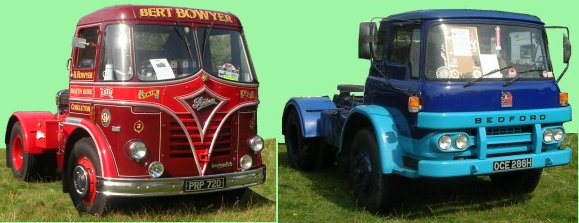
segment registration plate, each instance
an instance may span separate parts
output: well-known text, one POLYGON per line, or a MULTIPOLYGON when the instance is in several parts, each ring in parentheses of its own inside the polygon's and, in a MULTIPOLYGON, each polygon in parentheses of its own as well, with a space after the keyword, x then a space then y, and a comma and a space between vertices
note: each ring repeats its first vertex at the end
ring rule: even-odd
POLYGON ((519 169, 531 168, 532 166, 532 158, 526 158, 524 159, 517 159, 511 160, 497 161, 493 162, 493 171, 503 171, 519 169))
POLYGON ((184 191, 187 192, 192 192, 210 190, 224 188, 225 186, 225 180, 224 176, 219 178, 213 178, 198 180, 185 180, 184 185, 184 191))

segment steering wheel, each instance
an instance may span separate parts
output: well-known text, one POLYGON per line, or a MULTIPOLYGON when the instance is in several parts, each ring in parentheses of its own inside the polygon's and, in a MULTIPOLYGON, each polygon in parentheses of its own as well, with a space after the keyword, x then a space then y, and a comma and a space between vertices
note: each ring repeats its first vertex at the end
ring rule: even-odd
POLYGON ((139 69, 138 70, 137 75, 140 80, 156 80, 156 74, 152 65, 149 60, 145 60, 141 62, 140 62, 138 66, 139 69))

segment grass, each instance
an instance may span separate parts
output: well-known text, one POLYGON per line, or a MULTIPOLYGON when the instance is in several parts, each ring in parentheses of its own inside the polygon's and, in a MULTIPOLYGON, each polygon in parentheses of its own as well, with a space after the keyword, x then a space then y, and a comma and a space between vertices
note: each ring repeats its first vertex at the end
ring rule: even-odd
POLYGON ((572 147, 573 152, 572 163, 565 166, 545 169, 538 187, 531 195, 512 195, 497 192, 491 185, 488 177, 464 178, 440 180, 412 180, 405 183, 405 192, 401 203, 388 213, 378 214, 369 213, 356 206, 352 194, 351 184, 346 174, 338 172, 336 168, 332 168, 307 172, 299 172, 289 167, 285 145, 278 145, 279 157, 279 216, 280 222, 376 222, 381 221, 406 222, 529 222, 577 222, 577 134, 569 134, 563 145, 572 147))
POLYGON ((5 150, 0 149, 0 194, 2 198, 0 205, 0 221, 28 221, 32 222, 45 221, 73 221, 77 222, 96 221, 247 221, 270 222, 275 221, 276 209, 276 187, 275 183, 276 163, 275 140, 266 140, 266 145, 263 151, 263 159, 267 167, 267 179, 265 184, 253 187, 238 201, 223 201, 214 194, 168 197, 128 199, 119 200, 115 206, 117 206, 111 213, 102 217, 86 215, 79 215, 68 195, 62 192, 62 185, 60 181, 49 182, 25 183, 14 178, 10 169, 5 167, 5 150))

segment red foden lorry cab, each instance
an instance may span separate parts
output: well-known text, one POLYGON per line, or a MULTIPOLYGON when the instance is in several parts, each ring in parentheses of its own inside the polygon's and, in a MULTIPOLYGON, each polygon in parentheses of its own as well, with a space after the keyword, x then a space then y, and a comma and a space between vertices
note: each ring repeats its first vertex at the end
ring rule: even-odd
POLYGON ((9 118, 5 141, 7 146, 6 161, 16 178, 27 181, 55 176, 61 172, 64 192, 68 192, 78 212, 102 214, 106 210, 111 197, 140 197, 178 195, 223 191, 242 193, 250 186, 262 184, 265 180, 265 168, 260 155, 265 143, 257 133, 258 84, 239 19, 231 13, 185 8, 125 5, 108 7, 84 16, 78 23, 72 43, 72 51, 68 66, 70 78, 69 88, 58 92, 56 96, 57 112, 16 112, 9 118))

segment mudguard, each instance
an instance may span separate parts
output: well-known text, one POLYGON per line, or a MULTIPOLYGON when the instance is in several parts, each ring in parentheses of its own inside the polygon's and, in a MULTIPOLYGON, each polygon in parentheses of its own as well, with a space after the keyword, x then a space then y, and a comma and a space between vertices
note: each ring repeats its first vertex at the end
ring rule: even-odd
POLYGON ((19 122, 22 130, 25 151, 30 154, 42 154, 48 150, 55 151, 57 150, 57 121, 55 115, 49 112, 14 112, 10 118, 6 129, 5 138, 6 146, 9 146, 10 136, 14 123, 19 122))
MULTIPOLYGON (((383 174, 390 174, 403 165, 402 160, 402 150, 394 117, 388 110, 380 106, 372 105, 361 105, 353 108, 348 117, 346 123, 353 115, 357 114, 365 116, 372 124, 375 135, 377 141, 379 158, 380 160, 383 174)), ((345 129, 341 130, 340 144, 341 146, 344 137, 355 137, 351 135, 344 135, 345 129)))
POLYGON ((103 177, 118 177, 118 174, 116 162, 112 155, 112 151, 106 138, 98 127, 94 123, 89 120, 85 119, 69 117, 62 123, 66 127, 74 127, 65 129, 67 135, 69 135, 78 128, 81 128, 88 133, 93 140, 95 144, 99 157, 102 170, 103 177))
MULTIPOLYGON (((282 122, 282 128, 286 127, 285 126, 286 115, 290 109, 295 108, 299 114, 302 132, 302 136, 305 138, 321 137, 322 133, 320 124, 322 111, 333 109, 337 109, 335 105, 328 97, 309 97, 307 98, 291 98, 286 104, 283 115, 282 122)), ((285 128, 284 131, 285 134, 285 128)))

